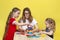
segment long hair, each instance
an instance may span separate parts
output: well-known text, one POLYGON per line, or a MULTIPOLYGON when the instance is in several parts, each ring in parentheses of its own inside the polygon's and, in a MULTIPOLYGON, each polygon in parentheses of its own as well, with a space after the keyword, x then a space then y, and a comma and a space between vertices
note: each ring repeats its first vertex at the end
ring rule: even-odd
POLYGON ((29 12, 29 16, 28 21, 31 23, 33 19, 33 17, 32 17, 30 9, 26 7, 26 9, 25 7, 23 11, 22 18, 20 20, 22 19, 24 23, 25 22, 26 22, 25 18, 26 20, 25 15, 25 11, 28 11, 29 12))
POLYGON ((44 21, 47 21, 50 25, 51 23, 50 27, 52 31, 53 30, 55 33, 55 24, 56 26, 55 20, 51 19, 53 18, 48 18, 44 21))
POLYGON ((14 12, 20 11, 20 9, 16 7, 15 6, 9 14, 6 22, 5 30, 4 34, 3 39, 4 40, 4 38, 8 30, 9 26, 9 21, 11 17, 12 19, 13 13, 14 12))

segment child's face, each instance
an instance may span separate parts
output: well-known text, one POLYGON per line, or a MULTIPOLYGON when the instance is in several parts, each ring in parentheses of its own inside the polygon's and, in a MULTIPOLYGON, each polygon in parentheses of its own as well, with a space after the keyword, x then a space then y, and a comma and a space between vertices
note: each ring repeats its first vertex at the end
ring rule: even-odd
POLYGON ((49 28, 50 26, 50 24, 46 21, 45 20, 46 27, 49 28))
POLYGON ((25 11, 25 16, 27 20, 29 17, 29 11, 25 11))
POLYGON ((16 11, 18 12, 14 12, 13 14, 15 18, 19 17, 20 11, 16 11))

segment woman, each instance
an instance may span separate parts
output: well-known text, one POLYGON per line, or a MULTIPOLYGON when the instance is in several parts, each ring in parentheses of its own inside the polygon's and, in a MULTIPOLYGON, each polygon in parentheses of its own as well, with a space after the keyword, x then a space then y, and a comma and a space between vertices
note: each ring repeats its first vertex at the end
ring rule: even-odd
POLYGON ((34 32, 39 29, 38 28, 37 22, 33 17, 31 14, 31 13, 30 9, 26 7, 27 8, 24 8, 22 16, 19 21, 19 22, 24 23, 28 23, 29 25, 28 26, 24 25, 26 26, 21 26, 20 29, 23 29, 25 31, 28 29, 32 29, 33 28, 32 33, 33 32, 34 32), (32 27, 32 28, 28 28, 31 27, 32 27))

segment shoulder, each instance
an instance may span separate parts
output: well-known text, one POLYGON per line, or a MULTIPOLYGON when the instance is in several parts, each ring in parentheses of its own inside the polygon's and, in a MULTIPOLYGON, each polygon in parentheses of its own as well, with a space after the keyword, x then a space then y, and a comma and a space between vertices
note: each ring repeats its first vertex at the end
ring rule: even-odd
POLYGON ((16 20, 14 19, 16 18, 10 18, 9 22, 11 23, 16 20))
POLYGON ((10 20, 15 20, 15 18, 10 18, 10 20))
POLYGON ((36 19, 33 18, 33 19, 32 23, 35 24, 37 23, 36 19))
POLYGON ((35 18, 33 18, 33 22, 37 22, 35 18))

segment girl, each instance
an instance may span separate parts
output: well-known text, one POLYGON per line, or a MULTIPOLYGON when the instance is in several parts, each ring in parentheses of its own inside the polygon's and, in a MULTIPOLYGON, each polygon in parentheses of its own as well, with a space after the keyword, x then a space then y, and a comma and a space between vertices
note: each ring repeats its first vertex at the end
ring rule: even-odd
POLYGON ((25 30, 35 28, 34 27, 36 28, 32 30, 32 32, 36 31, 38 28, 37 21, 32 17, 31 12, 29 8, 24 8, 23 12, 22 17, 19 21, 19 22, 24 23, 28 23, 29 24, 27 28, 26 24, 25 26, 21 26, 21 29, 25 30), (31 27, 32 27, 33 28, 31 28, 31 27))
POLYGON ((5 34, 4 35, 3 40, 13 40, 14 34, 16 30, 16 26, 27 25, 27 23, 20 23, 16 22, 15 18, 16 19, 19 15, 20 13, 20 9, 15 7, 16 8, 13 8, 8 17, 6 24, 5 34))
POLYGON ((45 21, 46 26, 46 30, 39 33, 47 34, 49 37, 53 38, 53 37, 55 30, 55 21, 51 18, 47 18, 45 21))

